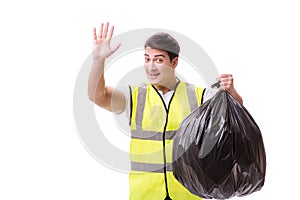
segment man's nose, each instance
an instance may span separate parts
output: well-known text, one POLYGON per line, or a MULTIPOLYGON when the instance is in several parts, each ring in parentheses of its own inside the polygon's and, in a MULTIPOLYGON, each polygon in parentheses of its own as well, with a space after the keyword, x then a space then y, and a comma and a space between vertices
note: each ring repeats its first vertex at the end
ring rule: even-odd
POLYGON ((156 64, 152 61, 150 61, 149 64, 148 68, 150 71, 154 71, 157 70, 156 64))

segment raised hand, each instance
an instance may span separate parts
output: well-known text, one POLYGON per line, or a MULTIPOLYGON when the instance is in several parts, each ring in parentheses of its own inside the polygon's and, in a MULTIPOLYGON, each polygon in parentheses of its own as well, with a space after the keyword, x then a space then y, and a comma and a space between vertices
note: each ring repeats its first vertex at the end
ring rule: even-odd
POLYGON ((121 44, 120 43, 116 45, 112 48, 110 45, 110 42, 113 35, 114 27, 115 26, 111 26, 110 29, 110 31, 108 31, 109 27, 109 23, 107 22, 105 25, 105 27, 103 23, 101 23, 100 28, 98 35, 97 36, 96 29, 95 27, 93 30, 93 56, 94 60, 103 59, 105 59, 111 55, 119 48, 121 44))

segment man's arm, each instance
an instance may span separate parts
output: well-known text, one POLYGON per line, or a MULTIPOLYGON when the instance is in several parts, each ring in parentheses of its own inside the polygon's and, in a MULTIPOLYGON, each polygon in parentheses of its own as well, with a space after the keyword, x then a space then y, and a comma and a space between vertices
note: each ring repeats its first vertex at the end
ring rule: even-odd
POLYGON ((103 30, 103 24, 101 24, 100 31, 97 37, 96 30, 94 27, 93 34, 93 62, 89 77, 88 84, 88 93, 89 99, 99 106, 109 111, 117 113, 121 113, 125 110, 126 102, 125 96, 122 92, 115 89, 111 87, 105 85, 104 71, 105 59, 111 55, 119 48, 120 44, 117 45, 113 48, 110 47, 110 41, 113 34, 114 27, 112 25, 108 36, 108 29, 109 25, 107 22, 103 30))

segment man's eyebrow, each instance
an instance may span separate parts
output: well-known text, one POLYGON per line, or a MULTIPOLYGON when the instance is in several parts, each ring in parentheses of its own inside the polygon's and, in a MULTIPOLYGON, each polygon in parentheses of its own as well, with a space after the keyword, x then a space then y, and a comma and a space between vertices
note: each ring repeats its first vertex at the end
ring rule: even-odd
MULTIPOLYGON (((166 57, 162 54, 156 54, 158 55, 154 55, 154 57, 166 57)), ((150 56, 148 54, 144 54, 144 56, 150 56)))

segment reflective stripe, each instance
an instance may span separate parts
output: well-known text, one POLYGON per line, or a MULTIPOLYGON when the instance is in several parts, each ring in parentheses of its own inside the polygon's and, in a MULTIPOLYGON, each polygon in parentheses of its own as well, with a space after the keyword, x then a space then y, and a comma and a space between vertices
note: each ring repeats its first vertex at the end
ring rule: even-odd
MULTIPOLYGON (((164 171, 164 164, 159 164, 145 163, 135 162, 131 162, 131 170, 135 171, 148 172, 163 173, 164 171)), ((167 163, 166 167, 167 171, 172 171, 172 165, 171 163, 167 163)))
POLYGON ((198 102, 196 94, 194 85, 193 85, 186 83, 186 89, 189 102, 191 110, 192 111, 198 107, 198 102))
MULTIPOLYGON (((153 140, 162 141, 163 139, 163 133, 159 132, 151 131, 146 131, 132 130, 131 133, 131 137, 137 139, 153 140)), ((176 132, 177 131, 166 131, 165 135, 165 139, 167 140, 171 140, 174 139, 176 132)))
POLYGON ((147 85, 143 85, 143 86, 138 88, 138 96, 137 100, 136 117, 136 129, 141 132, 142 130, 142 125, 143 115, 145 104, 146 95, 147 91, 147 85))

